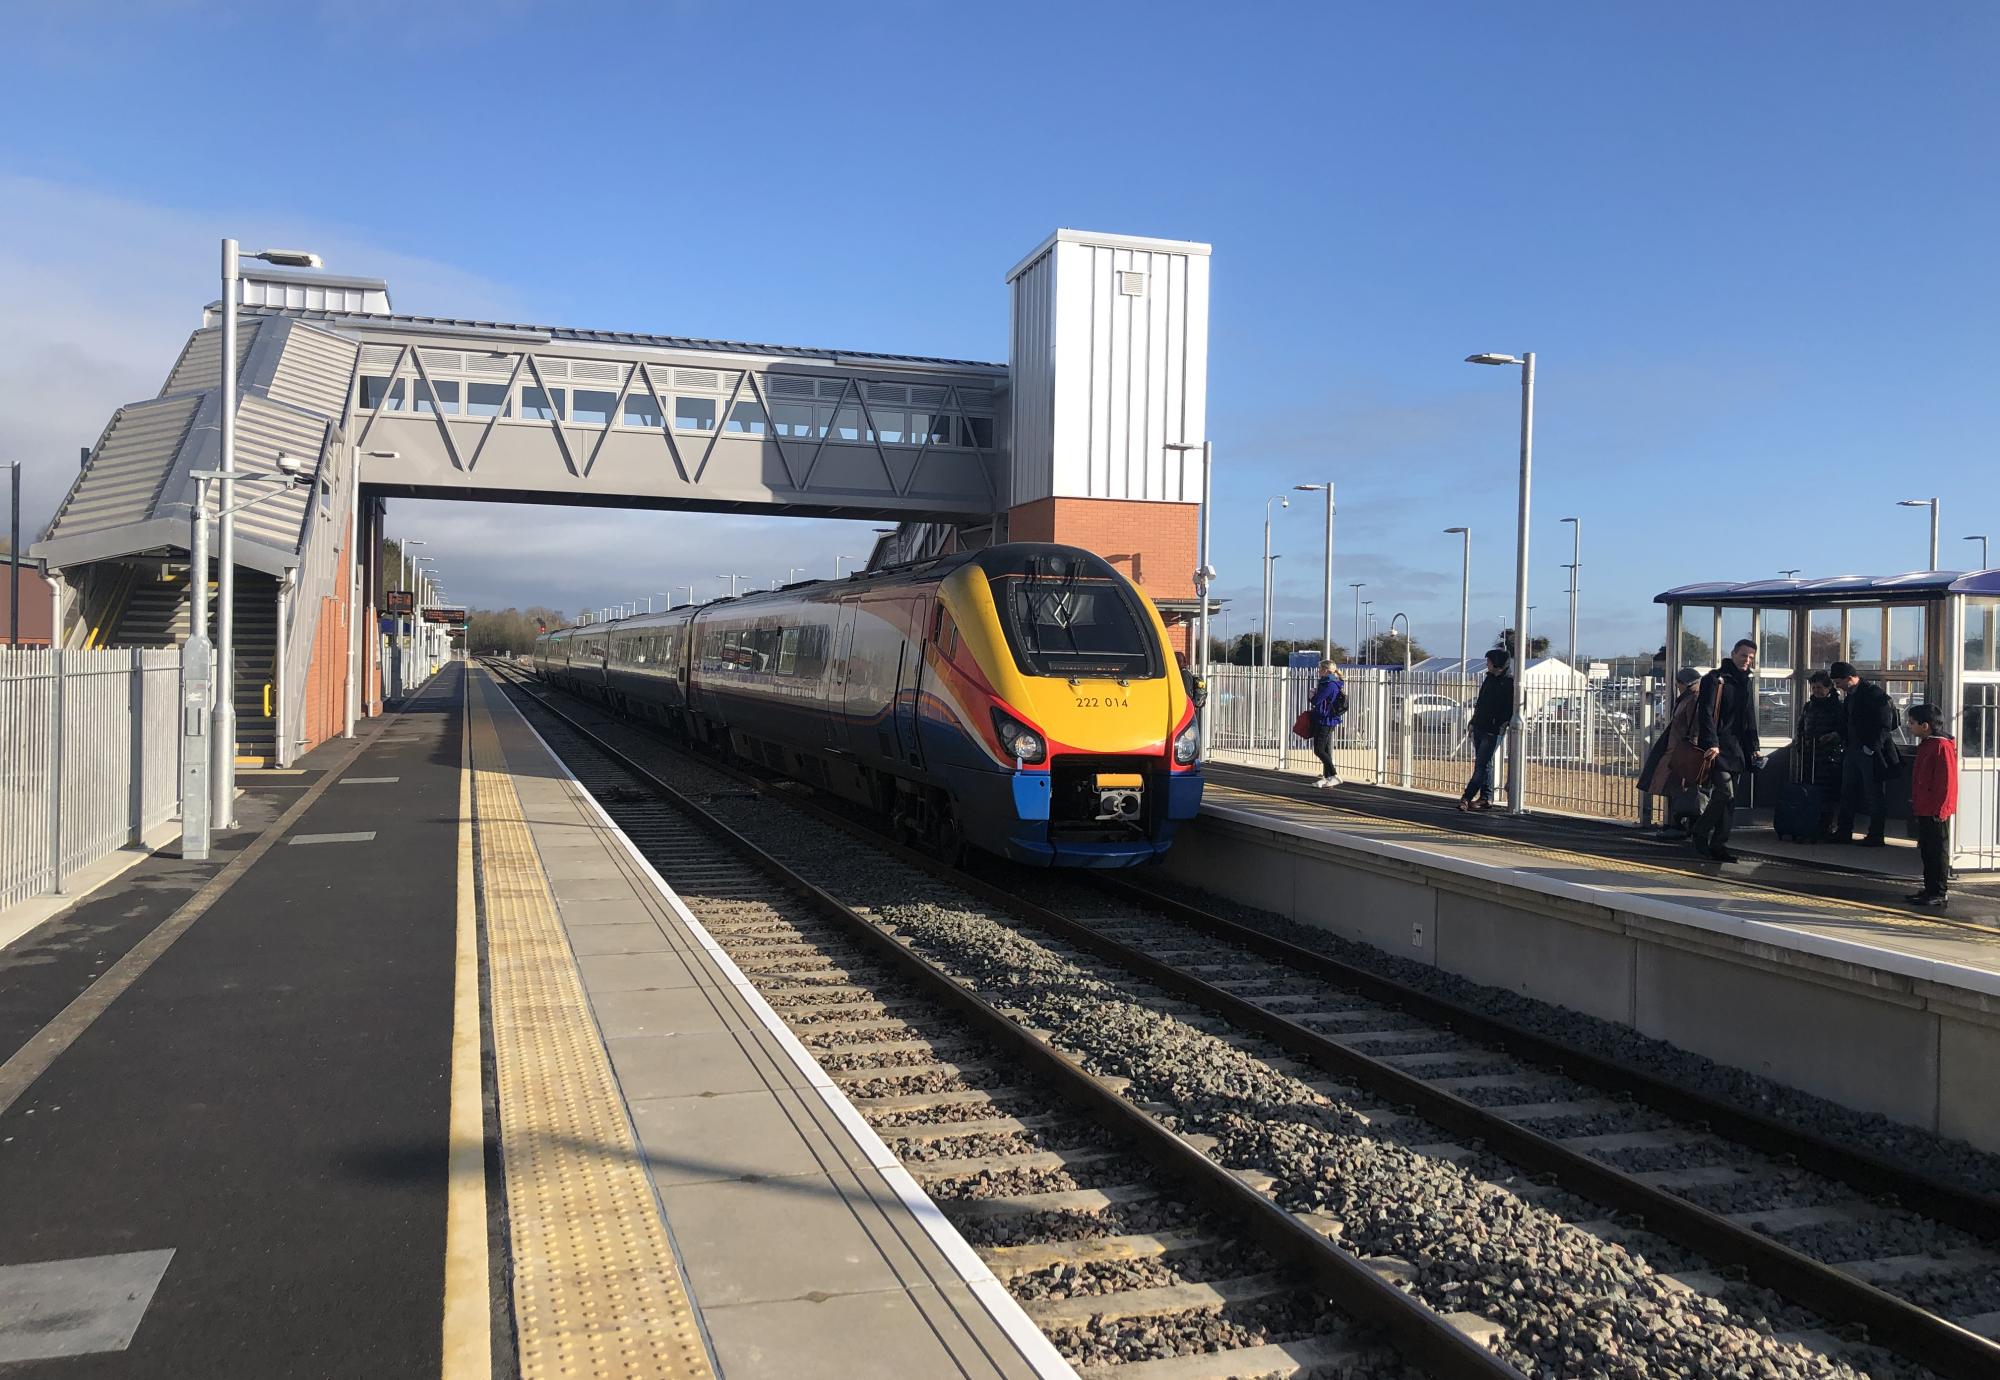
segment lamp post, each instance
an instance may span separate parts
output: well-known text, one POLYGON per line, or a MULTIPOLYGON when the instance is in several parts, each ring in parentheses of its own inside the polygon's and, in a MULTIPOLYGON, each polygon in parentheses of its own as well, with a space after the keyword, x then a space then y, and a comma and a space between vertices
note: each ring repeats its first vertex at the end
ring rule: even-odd
POLYGON ((1326 498, 1322 623, 1323 657, 1330 660, 1332 647, 1331 634, 1333 614, 1333 570, 1335 515, 1335 482, 1330 480, 1322 484, 1295 484, 1295 490, 1309 492, 1324 491, 1326 498))
POLYGON ((423 611, 426 602, 423 596, 425 573, 421 567, 435 564, 435 558, 428 556, 410 557, 412 610, 411 617, 411 658, 419 669, 418 678, 422 679, 429 673, 423 669, 427 660, 424 639, 423 611))
POLYGON ((859 568, 864 558, 844 555, 836 555, 836 579, 840 579, 843 573, 842 568, 843 563, 855 563, 859 568))
POLYGON ((1267 499, 1263 533, 1263 593, 1262 612, 1263 664, 1269 664, 1271 647, 1272 587, 1272 564, 1275 559, 1271 549, 1272 521, 1271 504, 1276 503, 1282 508, 1289 508, 1289 497, 1275 496, 1267 499))
POLYGON ((1801 573, 1802 568, 1789 568, 1782 569, 1778 572, 1782 577, 1789 578, 1794 578, 1801 573))
POLYGON ((1570 573, 1569 604, 1568 657, 1571 670, 1577 669, 1577 641, 1578 589, 1580 570, 1580 544, 1581 524, 1580 517, 1565 517, 1559 521, 1573 526, 1573 561, 1565 567, 1570 573))
POLYGON ((1365 639, 1363 644, 1366 651, 1363 664, 1374 665, 1374 638, 1373 627, 1375 619, 1372 609, 1373 600, 1363 601, 1365 620, 1364 633, 1365 639))
POLYGON ((1361 657, 1362 623, 1362 604, 1360 592, 1365 586, 1365 582, 1350 582, 1350 586, 1354 591, 1355 609, 1354 616, 1355 622, 1352 654, 1358 662, 1361 657))
POLYGON ((1467 663, 1469 655, 1469 553, 1471 529, 1467 526, 1457 526, 1444 529, 1446 534, 1458 534, 1462 536, 1461 621, 1458 664, 1456 674, 1462 677, 1467 674, 1467 663))
MULTIPOLYGON (((21 478, 21 461, 7 462, 10 475, 10 604, 9 642, 11 648, 18 649, 20 635, 19 612, 21 478)), ((59 630, 52 627, 52 646, 59 630)))
POLYGON ((1515 604, 1514 625, 1520 633, 1516 659, 1510 720, 1508 814, 1517 816, 1525 813, 1525 740, 1522 728, 1524 681, 1528 595, 1529 522, 1531 503, 1534 352, 1525 352, 1520 357, 1492 352, 1469 355, 1465 362, 1486 365, 1518 365, 1521 369, 1522 384, 1515 604))
POLYGON ((240 259, 245 257, 287 267, 320 268, 320 256, 304 251, 271 249, 243 256, 235 239, 221 240, 222 327, 219 341, 221 409, 218 473, 220 477, 218 535, 217 692, 212 713, 214 818, 217 827, 233 827, 236 723, 234 701, 234 522, 235 436, 237 412, 237 308, 240 291, 240 259))
MULTIPOLYGON (((1970 535, 1961 539, 1967 541, 1976 541, 1980 543, 1980 564, 1978 568, 1982 570, 1989 568, 1987 539, 1986 535, 1970 535)), ((16 480, 18 486, 18 470, 17 468, 16 480)), ((18 487, 17 489, 17 507, 18 505, 18 487)))
POLYGON ((1196 636, 1199 644, 1197 659, 1200 674, 1205 682, 1211 671, 1209 595, 1216 573, 1211 561, 1212 495, 1212 448, 1209 442, 1167 442, 1163 449, 1183 453, 1199 449, 1202 469, 1197 562, 1193 580, 1198 604, 1196 636))
POLYGON ((1937 570, 1939 563, 1939 500, 1934 497, 1929 499, 1907 500, 1899 501, 1899 506, 1912 507, 1928 507, 1930 519, 1929 570, 1937 570))

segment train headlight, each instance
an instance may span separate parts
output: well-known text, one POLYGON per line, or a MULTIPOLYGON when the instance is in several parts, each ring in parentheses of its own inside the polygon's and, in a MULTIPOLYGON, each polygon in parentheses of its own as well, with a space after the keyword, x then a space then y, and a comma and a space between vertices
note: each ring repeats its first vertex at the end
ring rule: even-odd
POLYGON ((1201 748, 1200 721, 1197 717, 1180 734, 1176 739, 1173 746, 1173 759, 1176 764, 1185 766, 1194 764, 1199 759, 1201 748))
POLYGON ((1048 751, 1039 734, 996 707, 991 711, 996 731, 1005 752, 1024 763, 1038 763, 1044 760, 1048 751))

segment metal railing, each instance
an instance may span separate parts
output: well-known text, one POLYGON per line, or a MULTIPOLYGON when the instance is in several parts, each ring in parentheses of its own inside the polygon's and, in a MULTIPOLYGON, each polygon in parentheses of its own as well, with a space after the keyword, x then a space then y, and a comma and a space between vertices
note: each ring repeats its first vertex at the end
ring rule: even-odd
MULTIPOLYGON (((1640 810, 1637 779, 1651 740, 1652 698, 1643 688, 1622 695, 1606 681, 1584 684, 1528 685, 1524 698, 1527 769, 1525 797, 1528 808, 1614 819, 1636 819, 1640 810)), ((1474 761, 1468 728, 1479 679, 1444 673, 1404 673, 1398 669, 1356 668, 1344 676, 1351 708, 1333 738, 1333 760, 1343 779, 1457 796, 1466 787, 1474 761)), ((1216 669, 1209 680, 1206 734, 1209 760, 1317 775, 1320 769, 1310 743, 1292 734, 1294 719, 1309 701, 1317 675, 1311 669, 1228 667, 1216 669)), ((1503 745, 1494 764, 1496 789, 1504 789, 1506 753, 1503 745)))
POLYGON ((170 649, 0 650, 0 908, 37 895, 62 892, 66 880, 79 869, 175 817, 178 807, 179 654, 170 649))

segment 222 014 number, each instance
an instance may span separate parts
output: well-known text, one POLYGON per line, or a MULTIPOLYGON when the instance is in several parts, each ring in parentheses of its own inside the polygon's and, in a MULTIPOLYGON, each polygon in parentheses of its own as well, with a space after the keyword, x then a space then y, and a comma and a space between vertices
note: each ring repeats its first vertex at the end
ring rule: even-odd
POLYGON ((1121 698, 1088 696, 1078 696, 1074 698, 1078 709, 1104 708, 1129 708, 1129 701, 1121 698))

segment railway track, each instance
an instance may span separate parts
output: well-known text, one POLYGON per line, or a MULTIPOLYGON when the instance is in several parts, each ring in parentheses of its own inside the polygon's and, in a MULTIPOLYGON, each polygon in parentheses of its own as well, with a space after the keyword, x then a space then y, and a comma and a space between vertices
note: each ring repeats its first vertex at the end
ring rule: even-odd
MULTIPOLYGON (((1043 873, 971 878, 873 839, 866 845, 900 873, 901 898, 877 881, 866 922, 1037 1027, 1037 1041, 1070 1053, 1133 1110, 1292 1220, 1325 1232, 1466 1334, 1485 1335, 1521 1370, 1549 1374, 1833 1375, 1839 1373, 1993 1375, 2000 1350, 1977 1334, 2000 1303, 2000 1261, 1981 1237, 1882 1198, 1881 1166, 1784 1160, 1829 1149, 1751 1126, 1744 1144, 1635 1100, 1615 1069, 1555 1071, 1491 1029, 1412 1002, 1323 958, 1168 899, 1043 873)), ((685 759, 654 737, 592 709, 576 711, 653 767, 685 759)), ((1968 1209, 1952 1221, 1976 1227, 1992 1202, 1910 1178, 1903 1186, 1932 1214, 1952 1200, 1968 1209)), ((812 805, 742 797, 742 821, 812 805)), ((1040 1266, 1058 1271, 1087 1263, 1073 1254, 1040 1266)))

